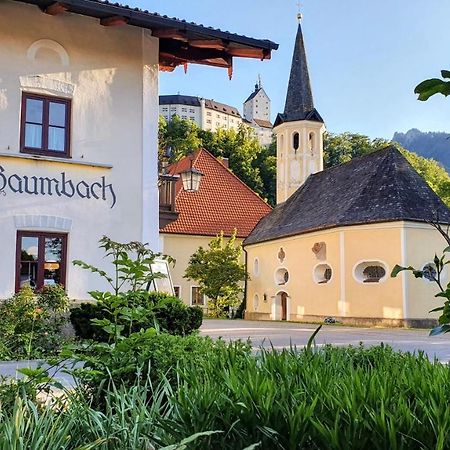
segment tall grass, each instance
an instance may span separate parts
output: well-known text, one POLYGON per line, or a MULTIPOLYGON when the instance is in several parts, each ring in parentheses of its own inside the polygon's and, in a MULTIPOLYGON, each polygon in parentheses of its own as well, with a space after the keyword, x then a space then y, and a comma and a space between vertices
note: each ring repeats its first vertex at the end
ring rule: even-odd
POLYGON ((225 434, 209 436, 207 448, 200 444, 191 448, 238 449, 259 441, 263 449, 450 449, 450 405, 447 398, 450 387, 450 372, 448 367, 429 361, 425 355, 397 354, 388 348, 380 347, 370 349, 326 347, 319 352, 297 351, 293 349, 277 352, 263 350, 259 358, 247 358, 237 364, 229 359, 219 371, 216 366, 204 367, 200 376, 195 366, 186 367, 182 374, 183 381, 171 401, 172 411, 172 432, 181 437, 189 431, 223 430, 225 434))
POLYGON ((415 355, 396 353, 387 347, 361 348, 339 348, 325 347, 318 351, 291 349, 279 352, 262 350, 256 358, 234 346, 223 347, 221 358, 214 357, 187 361, 178 368, 178 377, 153 389, 149 382, 129 387, 112 385, 105 397, 105 407, 100 411, 91 407, 88 402, 76 393, 69 394, 71 399, 59 408, 38 408, 30 401, 18 399, 13 410, 0 413, 0 450, 36 450, 79 449, 121 450, 184 449, 190 450, 295 449, 436 449, 441 450, 450 448, 450 412, 448 397, 450 390, 450 368, 435 362, 430 362, 424 354, 415 355))

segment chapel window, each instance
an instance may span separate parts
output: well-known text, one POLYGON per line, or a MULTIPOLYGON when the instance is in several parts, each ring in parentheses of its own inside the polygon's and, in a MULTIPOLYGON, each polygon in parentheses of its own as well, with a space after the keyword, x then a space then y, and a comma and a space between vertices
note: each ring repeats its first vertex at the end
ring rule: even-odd
POLYGON ((71 101, 68 99, 43 96, 32 94, 24 93, 22 99, 21 131, 20 134, 20 148, 22 153, 40 154, 52 156, 66 157, 70 157, 70 127, 71 101))
POLYGON ((385 280, 387 272, 386 266, 380 261, 366 261, 361 263, 356 266, 354 274, 356 279, 360 282, 365 283, 378 283, 385 280))
POLYGON ((300 136, 298 132, 295 132, 293 135, 293 148, 296 152, 299 148, 300 144, 300 136))
POLYGON ((289 280, 289 273, 286 268, 281 268, 277 270, 275 276, 276 283, 279 285, 285 285, 289 280))
POLYGON ((40 289, 45 286, 54 285, 65 285, 67 242, 67 235, 62 234, 27 232, 19 231, 17 235, 16 270, 16 291, 20 290, 23 286, 29 286, 36 289, 40 289))
POLYGON ((314 281, 318 284, 324 284, 328 283, 331 279, 333 274, 332 269, 330 265, 323 263, 325 264, 320 264, 315 267, 314 272, 314 281))

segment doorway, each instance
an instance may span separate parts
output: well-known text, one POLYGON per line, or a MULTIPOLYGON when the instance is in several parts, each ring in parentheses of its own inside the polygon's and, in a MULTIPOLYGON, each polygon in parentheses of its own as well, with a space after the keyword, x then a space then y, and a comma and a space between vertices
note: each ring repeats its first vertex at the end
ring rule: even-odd
POLYGON ((281 310, 281 319, 282 321, 286 321, 287 319, 287 293, 283 292, 280 294, 281 310))

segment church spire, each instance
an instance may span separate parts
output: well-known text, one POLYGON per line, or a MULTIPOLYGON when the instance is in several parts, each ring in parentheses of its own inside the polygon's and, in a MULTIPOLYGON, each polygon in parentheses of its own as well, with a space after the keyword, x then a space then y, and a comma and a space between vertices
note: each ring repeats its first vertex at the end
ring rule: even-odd
POLYGON ((308 120, 324 122, 320 115, 314 107, 313 97, 312 92, 307 61, 301 23, 302 14, 298 13, 298 27, 293 56, 289 81, 285 104, 284 113, 278 115, 275 125, 284 122, 290 122, 300 120, 308 120))

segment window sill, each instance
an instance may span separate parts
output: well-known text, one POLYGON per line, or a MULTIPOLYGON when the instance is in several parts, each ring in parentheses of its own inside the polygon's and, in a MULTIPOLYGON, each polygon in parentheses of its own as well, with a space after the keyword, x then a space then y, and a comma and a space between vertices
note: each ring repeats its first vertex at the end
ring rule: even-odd
POLYGON ((12 153, 0 152, 0 157, 16 159, 31 160, 36 161, 49 162, 53 162, 63 164, 77 165, 93 167, 98 168, 108 169, 112 169, 114 167, 112 165, 72 159, 48 156, 27 154, 23 153, 18 154, 16 153, 12 153))

